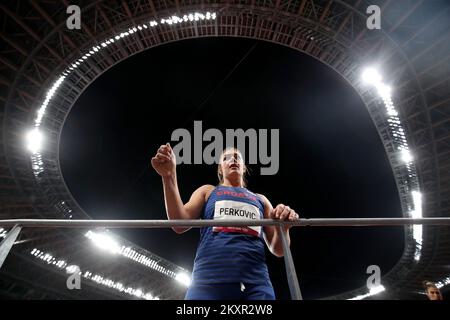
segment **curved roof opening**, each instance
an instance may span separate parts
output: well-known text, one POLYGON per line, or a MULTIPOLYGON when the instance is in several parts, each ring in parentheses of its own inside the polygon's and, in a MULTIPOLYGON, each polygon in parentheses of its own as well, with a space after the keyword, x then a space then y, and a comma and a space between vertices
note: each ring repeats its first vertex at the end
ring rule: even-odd
MULTIPOLYGON (((86 212, 94 219, 166 219, 160 178, 149 165, 149 160, 159 145, 170 141, 172 132, 178 128, 188 129, 194 138, 194 121, 201 121, 203 132, 210 128, 217 128, 225 134, 226 129, 279 129, 279 153, 279 169, 275 175, 260 175, 261 164, 251 165, 252 173, 249 177, 249 190, 266 195, 273 204, 284 203, 294 208, 304 217, 400 217, 402 213, 394 178, 382 142, 363 102, 355 90, 333 70, 313 58, 290 49, 265 42, 234 38, 209 38, 183 41, 151 49, 130 58, 106 72, 91 84, 74 105, 65 123, 60 144, 60 163, 65 180, 74 197, 86 212)), ((305 299, 323 298, 366 285, 368 265, 378 265, 384 275, 396 264, 403 252, 404 238, 403 228, 322 228, 292 229, 292 249, 305 299)), ((123 237, 187 269, 192 269, 199 231, 194 229, 180 236, 168 229, 136 230, 131 229, 118 232, 123 237)), ((191 193, 202 184, 217 184, 216 165, 200 164, 180 164, 177 169, 180 189, 184 201, 188 200, 191 193)), ((268 255, 269 270, 278 296, 288 300, 289 294, 284 272, 283 260, 268 255)), ((258 144, 266 138, 258 135, 258 144)), ((209 141, 200 141, 205 148, 209 141)))

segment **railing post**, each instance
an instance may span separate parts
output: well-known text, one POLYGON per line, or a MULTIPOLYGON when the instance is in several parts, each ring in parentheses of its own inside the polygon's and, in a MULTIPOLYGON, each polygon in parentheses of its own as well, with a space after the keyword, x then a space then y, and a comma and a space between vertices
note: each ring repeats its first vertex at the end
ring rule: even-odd
POLYGON ((287 279, 289 287, 292 300, 303 300, 302 297, 294 264, 292 256, 287 239, 287 237, 284 231, 282 226, 277 226, 278 230, 281 235, 284 257, 287 279))
POLYGON ((1 243, 0 244, 0 270, 9 253, 11 248, 16 240, 20 232, 22 227, 21 226, 16 224, 8 233, 1 243))

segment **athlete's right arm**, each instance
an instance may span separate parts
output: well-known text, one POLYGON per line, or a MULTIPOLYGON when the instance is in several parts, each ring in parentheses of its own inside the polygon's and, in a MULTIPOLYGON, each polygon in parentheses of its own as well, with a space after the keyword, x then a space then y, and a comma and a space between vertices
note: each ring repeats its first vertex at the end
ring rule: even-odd
MULTIPOLYGON (((177 183, 176 168, 176 160, 172 149, 168 143, 159 147, 156 155, 152 158, 151 163, 153 167, 162 178, 165 202, 166 211, 168 219, 195 219, 199 218, 203 207, 209 194, 213 187, 212 185, 204 185, 195 190, 186 204, 183 204, 179 191, 177 183)), ((172 228, 176 233, 180 234, 190 229, 190 227, 174 227, 172 228)))

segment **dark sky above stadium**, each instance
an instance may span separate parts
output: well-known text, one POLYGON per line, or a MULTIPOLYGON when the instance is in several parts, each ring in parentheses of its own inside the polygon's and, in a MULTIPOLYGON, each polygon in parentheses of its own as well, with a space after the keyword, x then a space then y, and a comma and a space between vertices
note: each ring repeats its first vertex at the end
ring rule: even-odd
MULTIPOLYGON (((223 38, 210 38, 181 41, 151 49, 130 58, 107 71, 85 90, 71 111, 63 129, 60 150, 61 168, 68 187, 83 209, 94 219, 166 219, 161 179, 150 166, 150 159, 161 143, 170 142, 171 133, 178 128, 186 128, 193 134, 194 120, 202 120, 204 129, 280 129, 280 170, 273 176, 260 176, 258 165, 252 165, 248 189, 266 195, 274 206, 279 203, 288 204, 304 218, 385 217, 401 217, 401 210, 394 179, 381 141, 368 112, 355 90, 333 70, 305 54, 274 44, 245 39, 223 38)), ((295 228, 291 229, 291 246, 304 299, 317 299, 364 286, 367 278, 366 269, 369 265, 378 265, 383 275, 394 266, 402 254, 404 235, 401 227, 365 228, 295 228)), ((180 236, 169 229, 121 229, 113 232, 191 271, 200 232, 196 228, 180 236)), ((184 165, 177 168, 180 191, 185 202, 196 188, 204 184, 217 184, 216 165, 184 165)), ((289 299, 283 259, 273 257, 267 250, 267 260, 272 281, 278 298, 289 299)))

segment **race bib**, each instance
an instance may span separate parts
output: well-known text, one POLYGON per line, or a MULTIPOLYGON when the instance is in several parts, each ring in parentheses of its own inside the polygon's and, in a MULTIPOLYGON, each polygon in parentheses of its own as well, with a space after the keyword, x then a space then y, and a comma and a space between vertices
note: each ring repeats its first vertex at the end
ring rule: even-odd
MULTIPOLYGON (((255 206, 244 202, 229 200, 222 200, 220 201, 216 201, 215 205, 214 214, 214 219, 217 220, 261 220, 259 208, 255 206)), ((213 232, 237 232, 259 237, 261 233, 261 226, 251 226, 249 227, 213 227, 213 232)))

